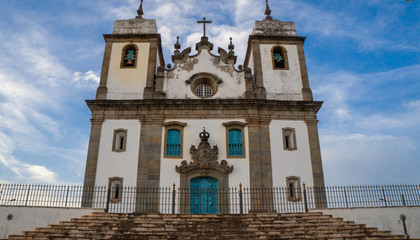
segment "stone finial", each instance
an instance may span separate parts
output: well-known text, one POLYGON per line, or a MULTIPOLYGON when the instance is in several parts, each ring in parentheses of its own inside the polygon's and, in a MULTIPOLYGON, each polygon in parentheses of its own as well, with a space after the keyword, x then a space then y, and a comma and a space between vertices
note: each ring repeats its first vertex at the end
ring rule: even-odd
POLYGON ((179 56, 180 54, 180 50, 179 50, 181 47, 181 45, 179 41, 179 36, 177 36, 177 41, 174 45, 175 49, 174 54, 175 56, 179 56))
POLYGON ((266 11, 265 9, 266 20, 272 20, 273 18, 271 16, 271 10, 268 3, 268 0, 266 0, 266 11))
POLYGON ((232 41, 232 37, 230 37, 230 43, 228 47, 229 51, 229 55, 232 56, 234 55, 234 51, 232 50, 234 50, 234 46, 232 41))
POLYGON ((175 45, 174 46, 176 50, 179 50, 181 47, 179 40, 179 38, 181 37, 177 36, 177 41, 175 45))
POLYGON ((140 5, 137 11, 138 16, 137 14, 136 18, 143 18, 142 16, 144 15, 143 8, 142 4, 143 6, 143 0, 141 0, 140 5))

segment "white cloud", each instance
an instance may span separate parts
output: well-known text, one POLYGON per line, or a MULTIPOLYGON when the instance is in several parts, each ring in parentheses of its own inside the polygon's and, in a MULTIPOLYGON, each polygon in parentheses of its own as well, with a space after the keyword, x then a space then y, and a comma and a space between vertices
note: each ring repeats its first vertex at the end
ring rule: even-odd
POLYGON ((74 72, 72 80, 72 82, 76 84, 77 87, 82 88, 87 88, 85 87, 96 89, 98 86, 100 79, 100 77, 98 73, 92 70, 90 70, 84 73, 78 72, 74 72))
MULTIPOLYGON (((19 31, 6 34, 0 32, 0 55, 8 57, 0 59, 0 123, 0 164, 9 170, 7 174, 9 178, 15 181, 26 182, 59 183, 59 173, 49 167, 56 168, 63 163, 62 156, 57 156, 57 145, 64 143, 60 148, 65 148, 67 152, 74 151, 74 146, 67 145, 71 142, 65 140, 64 132, 72 132, 68 125, 64 124, 61 118, 68 113, 64 112, 69 108, 65 104, 73 92, 71 71, 61 62, 60 56, 66 51, 56 52, 58 41, 53 41, 55 36, 34 20, 24 21, 22 16, 19 16, 19 20, 9 19, 19 31), (50 162, 53 157, 55 162, 50 162)), ((80 75, 80 81, 73 83, 85 86, 89 86, 94 83, 97 85, 99 78, 96 72, 89 71, 80 75)))
POLYGON ((321 120, 320 125, 320 137, 325 173, 327 184, 383 184, 408 183, 420 180, 418 173, 420 169, 417 158, 420 154, 418 135, 420 131, 419 121, 420 117, 420 95, 415 94, 420 88, 418 77, 420 73, 420 66, 414 65, 381 72, 362 74, 348 72, 323 70, 326 74, 316 74, 311 76, 315 83, 313 87, 316 100, 326 100, 323 109, 318 115, 321 120), (384 91, 388 86, 392 86, 392 90, 384 91), (411 98, 400 94, 403 93, 411 95, 411 98))

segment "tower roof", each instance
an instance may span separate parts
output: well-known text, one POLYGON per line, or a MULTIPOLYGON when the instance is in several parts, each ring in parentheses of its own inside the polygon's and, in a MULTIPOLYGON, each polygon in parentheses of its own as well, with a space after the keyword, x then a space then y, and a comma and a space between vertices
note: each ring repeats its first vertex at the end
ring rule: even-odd
POLYGON ((141 0, 140 5, 137 11, 137 15, 134 19, 122 20, 118 20, 114 22, 114 25, 113 34, 158 34, 156 20, 152 19, 147 19, 143 18, 144 13, 143 8, 143 0, 141 0))

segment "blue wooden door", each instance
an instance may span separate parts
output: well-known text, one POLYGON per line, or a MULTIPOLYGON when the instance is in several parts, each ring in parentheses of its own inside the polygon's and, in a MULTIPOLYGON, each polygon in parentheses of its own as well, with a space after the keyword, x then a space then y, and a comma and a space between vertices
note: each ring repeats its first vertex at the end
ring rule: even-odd
POLYGON ((213 178, 207 177, 199 177, 191 180, 190 185, 191 192, 190 197, 190 214, 218 214, 218 180, 213 178))

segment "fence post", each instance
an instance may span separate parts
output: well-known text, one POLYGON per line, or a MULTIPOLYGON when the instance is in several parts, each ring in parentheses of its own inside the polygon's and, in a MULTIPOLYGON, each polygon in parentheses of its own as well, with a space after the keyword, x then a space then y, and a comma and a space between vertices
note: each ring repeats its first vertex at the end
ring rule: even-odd
POLYGON ((402 199, 403 206, 407 206, 406 205, 404 194, 401 195, 402 199))
POLYGON ((240 184, 239 187, 239 199, 240 203, 239 201, 240 207, 240 214, 243 214, 243 199, 242 188, 242 184, 240 184))
POLYGON ((29 185, 27 194, 25 202, 25 205, 26 207, 28 202, 29 196, 31 185, 29 185))
POLYGON ((66 196, 65 207, 67 207, 68 199, 69 191, 69 187, 71 186, 67 186, 67 191, 66 196))
POLYGON ((385 196, 385 192, 383 186, 381 186, 383 196, 384 204, 385 202, 385 207, 387 207, 387 201, 385 196))
POLYGON ((346 186, 344 186, 344 192, 346 204, 346 208, 349 208, 347 195, 346 190, 346 186))
POLYGON ((175 202, 176 194, 176 190, 175 186, 176 188, 175 182, 173 185, 172 200, 172 214, 175 214, 175 202))
POLYGON ((306 186, 304 182, 303 185, 303 192, 304 198, 305 212, 308 212, 308 206, 307 197, 306 186))
POLYGON ((105 212, 109 212, 110 199, 111 195, 111 188, 109 187, 107 191, 107 196, 106 205, 105 212))

